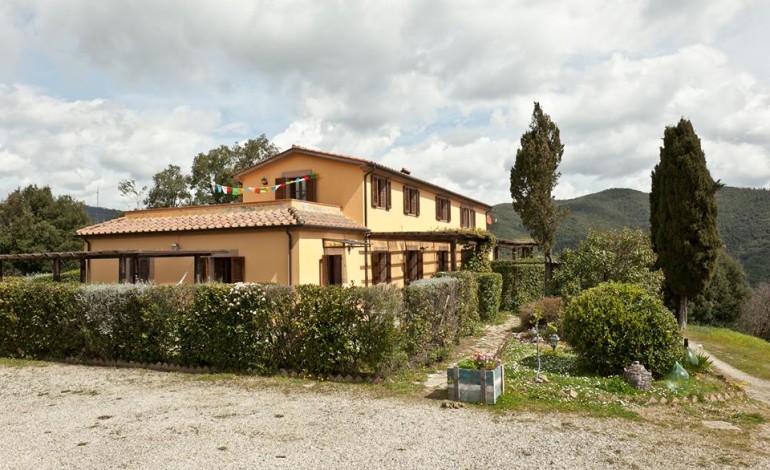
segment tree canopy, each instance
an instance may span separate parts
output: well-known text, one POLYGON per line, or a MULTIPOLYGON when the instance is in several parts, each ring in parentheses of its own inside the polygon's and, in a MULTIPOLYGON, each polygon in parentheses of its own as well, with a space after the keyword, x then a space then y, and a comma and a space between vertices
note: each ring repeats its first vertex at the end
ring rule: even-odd
POLYGON ((547 260, 550 261, 556 230, 561 219, 566 215, 566 211, 556 207, 552 192, 558 181, 560 174, 557 170, 562 158, 564 147, 560 140, 559 128, 541 108, 539 103, 535 102, 529 130, 522 135, 510 177, 510 190, 514 210, 520 215, 522 222, 533 238, 542 248, 547 260))
POLYGON ((655 269, 656 256, 652 249, 649 236, 641 230, 633 230, 625 228, 600 232, 591 230, 585 240, 581 242, 576 250, 567 249, 561 252, 561 266, 554 275, 553 283, 554 291, 565 298, 571 298, 583 291, 609 281, 639 284, 652 294, 659 294, 663 283, 663 274, 659 269, 655 269))
POLYGON ((153 186, 149 191, 144 201, 145 205, 149 208, 173 207, 189 205, 192 199, 191 193, 188 188, 190 183, 190 177, 186 175, 182 174, 180 166, 175 165, 168 165, 168 167, 153 176, 153 186))
POLYGON ((250 139, 242 143, 235 143, 231 146, 222 145, 205 153, 200 153, 194 157, 190 174, 185 174, 179 166, 171 165, 153 176, 153 185, 148 191, 147 187, 138 188, 134 180, 121 180, 118 187, 122 195, 136 199, 138 207, 140 200, 149 208, 184 206, 192 204, 199 205, 218 204, 236 202, 242 200, 237 195, 218 193, 215 189, 217 185, 237 186, 237 182, 233 179, 233 174, 248 168, 265 159, 278 153, 279 149, 263 134, 255 139, 250 139), (147 196, 141 200, 146 192, 147 196))
MULTIPOLYGON (((20 188, 9 194, 4 201, 0 202, 0 253, 7 254, 66 251, 82 249, 82 240, 75 235, 75 230, 90 224, 84 203, 76 201, 67 195, 54 197, 49 186, 39 188, 35 185, 30 185, 22 189, 20 188)), ((36 260, 35 262, 15 262, 11 265, 24 274, 43 271, 45 262, 36 260)))
POLYGON ((194 158, 190 182, 190 186, 194 193, 193 203, 197 205, 228 203, 239 201, 240 197, 229 194, 215 192, 216 184, 231 186, 237 186, 236 182, 232 179, 233 174, 248 168, 265 159, 278 153, 279 149, 262 134, 256 139, 251 139, 241 144, 237 143, 230 147, 223 145, 206 153, 200 153, 194 158))
POLYGON ((714 275, 707 289, 695 297, 691 305, 690 314, 692 321, 701 324, 720 326, 731 326, 737 321, 744 302, 751 296, 751 290, 748 283, 746 274, 741 264, 724 250, 720 250, 717 259, 714 275))
POLYGON ((663 146, 660 150, 660 160, 652 172, 652 189, 650 195, 650 222, 653 247, 659 258, 659 264, 663 269, 667 286, 676 297, 678 305, 678 320, 681 327, 687 327, 687 301, 705 290, 714 272, 721 240, 717 225, 717 207, 715 195, 722 183, 713 180, 709 172, 701 143, 690 121, 682 118, 676 126, 667 126, 664 132, 663 146))

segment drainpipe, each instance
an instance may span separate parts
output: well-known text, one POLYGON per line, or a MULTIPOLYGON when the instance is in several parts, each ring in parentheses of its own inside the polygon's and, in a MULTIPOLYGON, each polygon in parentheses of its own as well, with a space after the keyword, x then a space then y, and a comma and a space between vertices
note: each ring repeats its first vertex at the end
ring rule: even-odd
MULTIPOLYGON (((368 198, 367 177, 375 172, 375 167, 371 167, 370 171, 364 174, 363 180, 364 186, 364 226, 368 228, 368 198)), ((365 270, 365 282, 364 286, 368 287, 369 282, 369 278, 368 274, 369 270, 369 265, 368 261, 369 253, 369 232, 365 236, 364 254, 365 270)))
POLYGON ((286 233, 288 237, 288 286, 292 286, 292 250, 293 240, 292 235, 289 229, 287 227, 286 233))

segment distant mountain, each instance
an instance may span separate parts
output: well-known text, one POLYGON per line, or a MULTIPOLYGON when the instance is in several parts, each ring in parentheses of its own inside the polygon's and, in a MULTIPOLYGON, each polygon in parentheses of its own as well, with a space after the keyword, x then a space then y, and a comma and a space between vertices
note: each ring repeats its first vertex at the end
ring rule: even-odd
MULTIPOLYGON (((770 191, 762 189, 724 187, 717 193, 718 213, 718 223, 722 238, 728 252, 741 261, 752 285, 770 279, 770 191)), ((562 223, 557 231, 555 252, 567 247, 574 248, 587 234, 589 229, 603 230, 626 227, 637 228, 649 231, 649 194, 635 190, 615 188, 569 200, 557 201, 560 206, 566 207, 572 212, 562 223)), ((505 239, 525 238, 529 236, 518 215, 513 211, 511 203, 495 205, 490 215, 498 221, 489 228, 499 237, 505 239)))
POLYGON ((86 205, 86 213, 93 223, 100 223, 105 221, 110 220, 123 214, 123 212, 118 210, 110 209, 99 207, 90 206, 86 205))

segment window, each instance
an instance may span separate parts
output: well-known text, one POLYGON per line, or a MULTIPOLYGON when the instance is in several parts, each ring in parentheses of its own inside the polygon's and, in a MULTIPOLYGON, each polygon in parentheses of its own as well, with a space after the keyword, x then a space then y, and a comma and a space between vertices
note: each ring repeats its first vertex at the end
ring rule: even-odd
POLYGON ((372 258, 372 284, 387 283, 391 283, 391 261, 389 252, 373 252, 371 256, 372 258))
POLYGON ((284 186, 277 188, 275 194, 275 199, 289 199, 304 200, 313 202, 317 202, 317 178, 310 178, 310 173, 298 176, 275 178, 275 184, 279 185, 283 184, 284 186))
POLYGON ((245 257, 202 257, 199 261, 198 269, 201 281, 212 281, 224 283, 231 283, 244 282, 245 262, 245 257))
POLYGON ((420 204, 419 189, 407 186, 403 186, 404 210, 404 215, 412 215, 419 216, 420 212, 420 204))
POLYGON ((461 208, 461 228, 475 228, 475 215, 476 215, 474 210, 469 208, 461 208))
POLYGON ((143 282, 150 282, 153 278, 153 263, 151 258, 142 257, 134 258, 129 257, 124 259, 124 270, 119 279, 120 282, 128 282, 132 283, 143 282))
POLYGON ((322 277, 323 275, 322 284, 325 285, 343 285, 342 270, 342 255, 324 255, 322 261, 322 277))
POLYGON ((443 197, 437 196, 435 200, 436 200, 436 221, 451 222, 451 204, 449 199, 443 197))
POLYGON ((437 252, 437 272, 446 272, 450 271, 450 257, 449 251, 443 250, 437 252))
POLYGON ((377 208, 384 208, 389 211, 391 205, 391 188, 390 181, 385 178, 373 175, 371 176, 371 189, 372 207, 377 208))
POLYGON ((412 282, 423 278, 423 253, 419 250, 410 250, 406 251, 405 262, 406 263, 404 276, 405 284, 407 285, 412 282))

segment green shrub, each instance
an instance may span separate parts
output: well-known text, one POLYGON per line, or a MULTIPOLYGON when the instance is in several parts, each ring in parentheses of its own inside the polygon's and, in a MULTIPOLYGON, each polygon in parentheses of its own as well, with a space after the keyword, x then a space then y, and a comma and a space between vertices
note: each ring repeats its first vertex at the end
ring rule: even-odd
POLYGON ((579 355, 583 367, 605 374, 621 374, 624 367, 638 360, 657 376, 661 376, 670 371, 673 363, 681 357, 683 352, 683 340, 675 318, 665 307, 660 298, 638 285, 617 283, 603 283, 580 294, 571 301, 563 313, 563 335, 579 355))
POLYGON ((457 285, 458 293, 457 293, 459 324, 459 332, 460 336, 465 336, 473 334, 480 319, 479 292, 478 273, 468 271, 436 272, 436 278, 444 278, 448 277, 457 279, 459 282, 457 285))
POLYGON ((480 320, 486 322, 496 318, 498 316, 500 308, 502 291, 502 274, 489 272, 491 273, 478 273, 476 276, 478 287, 478 308, 480 320))
POLYGON ((360 373, 379 374, 383 369, 392 366, 396 356, 398 344, 398 336, 396 328, 396 319, 401 307, 397 289, 377 286, 370 288, 304 285, 297 287, 298 299, 295 313, 301 336, 299 340, 300 351, 297 357, 301 358, 300 369, 313 373, 328 374, 343 374, 360 373))
POLYGON ((461 280, 454 277, 440 277, 415 281, 403 289, 404 301, 404 310, 401 325, 404 350, 411 363, 428 364, 444 358, 449 344, 456 342, 461 336, 461 319, 460 292, 461 280))
POLYGON ((535 263, 523 261, 499 260, 491 262, 493 272, 501 274, 502 278, 501 309, 516 312, 522 306, 542 297, 544 292, 544 266, 542 262, 535 263))
POLYGON ((76 324, 73 319, 77 306, 75 297, 77 286, 65 283, 33 283, 20 280, 8 280, 0 284, 0 355, 24 358, 63 357, 69 356, 80 349, 82 340, 76 324))
POLYGON ((274 334, 274 304, 267 296, 267 287, 259 284, 221 284, 212 283, 195 285, 193 309, 182 315, 180 326, 180 358, 183 363, 190 365, 207 365, 222 370, 251 371, 259 373, 267 373, 277 370, 275 350, 277 346, 277 338, 274 334))

